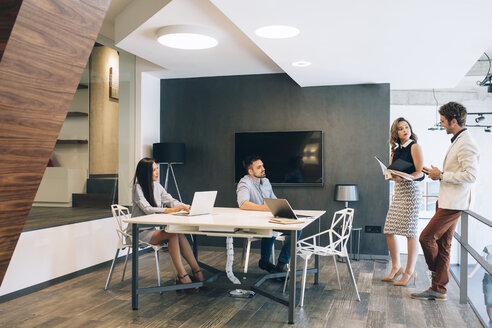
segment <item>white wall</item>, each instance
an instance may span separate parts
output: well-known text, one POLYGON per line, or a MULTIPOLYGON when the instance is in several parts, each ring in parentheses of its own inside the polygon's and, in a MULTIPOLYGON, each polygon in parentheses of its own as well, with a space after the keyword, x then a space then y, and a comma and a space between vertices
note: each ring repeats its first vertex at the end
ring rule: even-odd
MULTIPOLYGON (((101 263, 113 259, 116 251, 117 237, 114 226, 113 218, 108 218, 26 232, 21 234, 0 289, 0 295, 4 295, 60 277, 101 263)), ((122 251, 121 255, 126 254, 122 251)))
POLYGON ((124 206, 129 206, 132 204, 131 195, 131 180, 133 176, 136 164, 135 160, 136 128, 136 115, 135 108, 136 102, 135 98, 136 88, 136 57, 124 51, 120 51, 120 87, 119 110, 119 139, 118 162, 118 174, 119 178, 118 191, 118 203, 124 206))
POLYGON ((140 116, 137 120, 139 130, 137 130, 137 140, 139 140, 137 152, 138 157, 137 161, 144 157, 152 156, 152 144, 160 141, 160 79, 147 72, 157 69, 163 69, 142 59, 137 57, 136 66, 137 77, 136 84, 137 103, 136 112, 140 116))
POLYGON ((155 65, 124 51, 120 51, 120 113, 119 122, 120 126, 119 145, 119 204, 127 206, 132 205, 131 194, 131 185, 137 163, 141 158, 152 156, 152 144, 160 141, 160 79, 147 72, 163 69, 155 65))

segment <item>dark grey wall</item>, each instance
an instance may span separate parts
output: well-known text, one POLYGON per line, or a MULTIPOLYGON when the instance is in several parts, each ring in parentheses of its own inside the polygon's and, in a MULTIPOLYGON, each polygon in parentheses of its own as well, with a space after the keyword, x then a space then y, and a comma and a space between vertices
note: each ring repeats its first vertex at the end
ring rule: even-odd
MULTIPOLYGON (((186 146, 186 164, 174 166, 184 202, 191 202, 195 190, 219 190, 215 206, 237 206, 234 179, 234 132, 239 131, 273 131, 324 130, 324 169, 325 181, 323 187, 273 187, 278 198, 287 198, 294 208, 326 210, 327 214, 322 218, 322 228, 328 228, 334 211, 343 208, 344 204, 333 201, 334 185, 338 183, 354 183, 359 185, 360 201, 349 204, 355 209, 354 227, 363 227, 367 225, 383 225, 388 206, 388 187, 374 158, 375 154, 384 160, 388 161, 389 101, 390 93, 388 84, 380 84, 301 88, 285 74, 258 75, 185 79, 161 80, 161 142, 184 142, 186 146)), ((367 234, 363 232, 361 236, 361 254, 387 255, 387 249, 383 234, 367 234)), ((314 226, 303 231, 303 237, 314 232, 314 226)), ((170 185, 169 191, 175 195, 174 190, 170 185)))

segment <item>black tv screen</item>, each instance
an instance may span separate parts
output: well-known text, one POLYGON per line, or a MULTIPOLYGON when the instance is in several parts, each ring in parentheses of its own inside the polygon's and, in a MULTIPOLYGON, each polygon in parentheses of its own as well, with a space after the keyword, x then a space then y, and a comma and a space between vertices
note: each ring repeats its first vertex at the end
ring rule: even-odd
POLYGON ((322 131, 292 131, 290 132, 239 132, 235 133, 235 182, 237 183, 247 173, 243 166, 243 161, 246 156, 251 155, 259 155, 264 163, 266 172, 266 176, 272 184, 297 185, 323 185, 323 135, 322 131))

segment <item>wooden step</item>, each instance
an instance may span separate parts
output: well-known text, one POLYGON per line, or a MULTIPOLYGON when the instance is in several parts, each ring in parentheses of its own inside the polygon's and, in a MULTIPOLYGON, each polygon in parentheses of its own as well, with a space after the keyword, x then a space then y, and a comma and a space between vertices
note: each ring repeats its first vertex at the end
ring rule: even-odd
POLYGON ((100 193, 107 193, 111 194, 114 190, 117 194, 118 189, 117 184, 118 182, 117 178, 108 178, 104 179, 96 178, 91 178, 87 179, 87 193, 89 194, 100 193))
MULTIPOLYGON (((98 208, 109 208, 112 203, 112 195, 107 193, 94 193, 90 194, 72 194, 72 207, 98 208)), ((115 199, 113 203, 117 203, 117 199, 115 199)))

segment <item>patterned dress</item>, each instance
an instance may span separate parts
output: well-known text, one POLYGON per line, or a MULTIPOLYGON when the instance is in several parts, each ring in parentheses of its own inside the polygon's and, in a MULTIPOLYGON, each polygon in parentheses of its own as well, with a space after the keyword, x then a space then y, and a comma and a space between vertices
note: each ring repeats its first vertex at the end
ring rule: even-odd
MULTIPOLYGON (((421 195, 418 182, 414 181, 394 181, 395 185, 394 190, 394 198, 388 211, 384 228, 384 234, 390 234, 400 235, 412 238, 417 238, 417 232, 419 215, 421 203, 421 195)), ((399 158, 413 164, 413 160, 411 153, 411 147, 416 142, 412 141, 404 146, 398 147, 395 151, 393 157, 393 163, 399 158)), ((413 165, 411 167, 402 171, 410 174, 415 172, 415 166, 413 165)), ((422 178, 418 180, 424 180, 422 178)))

